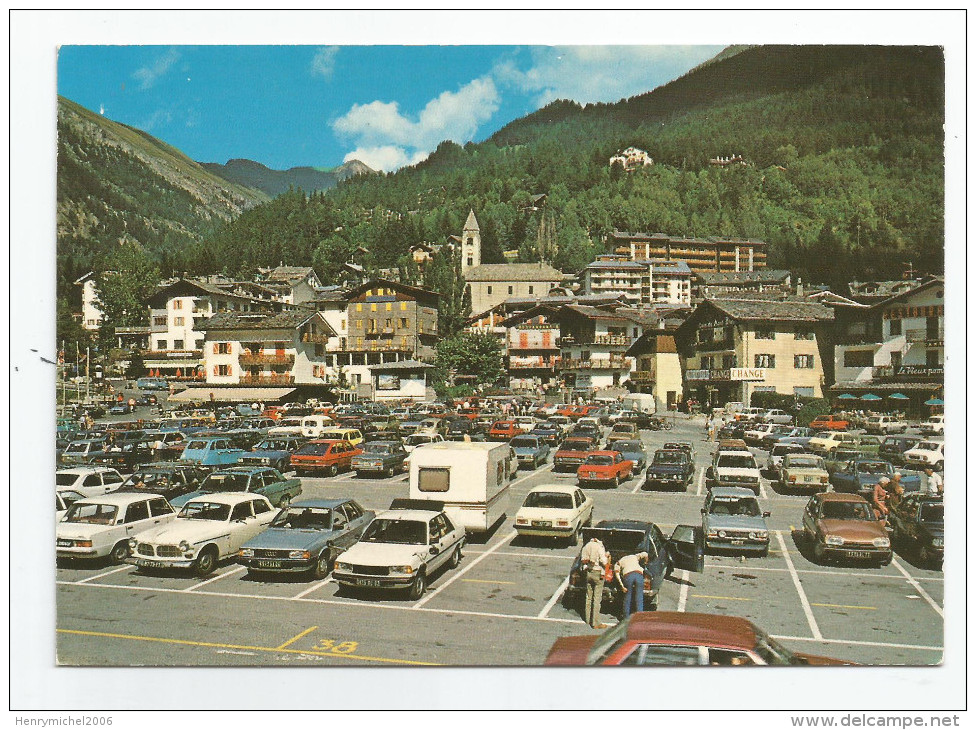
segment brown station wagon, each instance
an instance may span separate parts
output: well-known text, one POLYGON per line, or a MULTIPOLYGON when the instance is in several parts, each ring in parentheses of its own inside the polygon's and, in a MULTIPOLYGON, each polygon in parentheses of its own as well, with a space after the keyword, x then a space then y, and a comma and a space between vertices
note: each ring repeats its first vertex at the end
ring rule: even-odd
POLYGON ((804 511, 802 520, 804 541, 810 546, 817 560, 840 559, 871 561, 878 566, 888 565, 892 559, 891 545, 883 520, 878 520, 870 504, 861 495, 830 492, 815 495, 810 499, 804 511))

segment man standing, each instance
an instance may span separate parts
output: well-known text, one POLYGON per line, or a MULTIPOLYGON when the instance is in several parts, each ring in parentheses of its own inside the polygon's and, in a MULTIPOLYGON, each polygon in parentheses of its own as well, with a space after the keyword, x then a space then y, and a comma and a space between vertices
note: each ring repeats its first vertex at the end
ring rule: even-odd
POLYGON ((604 572, 609 562, 609 557, 603 544, 598 538, 593 537, 584 547, 581 553, 582 568, 586 583, 586 594, 584 610, 584 617, 589 626, 595 629, 608 628, 600 619, 600 609, 602 600, 604 584, 604 572))
POLYGON ((874 486, 872 498, 872 505, 877 519, 880 520, 886 517, 888 510, 886 504, 888 494, 886 489, 891 480, 887 477, 881 477, 879 481, 874 486))
POLYGON ((615 576, 623 591, 623 617, 627 618, 632 612, 643 612, 644 567, 648 560, 648 553, 644 552, 634 554, 626 555, 619 559, 614 568, 615 576))
POLYGON ((935 495, 942 495, 944 491, 944 482, 942 477, 934 471, 933 467, 927 465, 924 469, 925 477, 921 488, 922 492, 935 495))

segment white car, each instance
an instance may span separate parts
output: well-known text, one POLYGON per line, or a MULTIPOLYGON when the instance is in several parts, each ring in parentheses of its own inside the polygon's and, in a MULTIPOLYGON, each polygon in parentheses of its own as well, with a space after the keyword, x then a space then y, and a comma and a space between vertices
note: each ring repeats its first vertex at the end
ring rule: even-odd
POLYGON ((129 557, 129 541, 134 535, 158 525, 168 524, 176 518, 176 512, 163 496, 151 494, 117 493, 78 500, 69 507, 65 516, 56 526, 56 555, 60 558, 101 558, 110 556, 113 563, 121 563, 129 557))
POLYGON ((530 433, 535 426, 539 422, 538 418, 531 416, 517 416, 512 419, 516 426, 525 434, 530 433))
POLYGON ((406 437, 404 441, 404 447, 408 454, 419 446, 426 445, 432 443, 437 443, 445 441, 444 437, 440 433, 426 432, 417 432, 406 437))
POLYGON ((268 430, 268 436, 293 435, 302 435, 304 417, 284 417, 278 421, 276 425, 268 430))
POLYGON ((886 435, 890 433, 905 433, 908 427, 907 423, 890 416, 880 415, 867 418, 864 425, 865 431, 869 434, 877 434, 886 435))
POLYGON ((592 525, 594 500, 577 487, 563 484, 546 484, 531 489, 516 514, 514 527, 520 536, 565 538, 573 545, 578 545, 583 526, 592 525))
POLYGON ((944 415, 936 415, 929 418, 919 426, 919 432, 925 436, 929 436, 944 435, 944 415))
POLYGON ((760 416, 761 420, 766 423, 789 424, 793 424, 793 416, 786 412, 780 409, 769 409, 760 416))
POLYGON ((241 545, 262 532, 278 513, 264 496, 245 493, 222 493, 197 497, 187 502, 172 523, 147 530, 129 540, 131 555, 128 562, 143 568, 192 568, 197 575, 205 575, 213 571, 220 559, 236 555, 241 545))
POLYGON ((743 436, 743 440, 750 445, 756 445, 760 443, 763 437, 773 433, 775 423, 762 423, 755 426, 744 431, 743 436))
POLYGON ((443 509, 443 503, 420 500, 394 500, 390 510, 380 513, 367 527, 359 541, 340 556, 333 571, 333 577, 340 585, 352 588, 377 588, 407 590, 410 598, 416 600, 423 596, 432 574, 443 567, 455 568, 461 560, 461 550, 465 543, 465 530, 454 525, 443 509), (420 509, 429 505, 430 509, 420 509))
POLYGON ((936 441, 922 441, 917 446, 903 453, 904 465, 910 469, 923 469, 927 466, 931 466, 936 471, 943 471, 944 465, 944 442, 936 441))
POLYGON ((806 452, 800 444, 786 443, 778 443, 773 445, 768 462, 767 470, 775 474, 776 479, 780 479, 781 471, 781 467, 785 456, 789 454, 801 454, 806 452))
POLYGON ((68 489, 56 489, 56 522, 60 522, 71 505, 78 500, 85 499, 84 495, 76 491, 68 489))
POLYGON ((105 467, 84 466, 78 467, 61 469, 56 472, 56 489, 71 489, 80 493, 85 497, 99 496, 118 490, 124 480, 120 473, 113 468, 105 467))
POLYGON ((710 486, 731 487, 744 487, 752 490, 756 495, 760 495, 761 483, 761 476, 759 468, 752 453, 748 451, 718 451, 714 457, 712 466, 706 470, 706 480, 710 486))

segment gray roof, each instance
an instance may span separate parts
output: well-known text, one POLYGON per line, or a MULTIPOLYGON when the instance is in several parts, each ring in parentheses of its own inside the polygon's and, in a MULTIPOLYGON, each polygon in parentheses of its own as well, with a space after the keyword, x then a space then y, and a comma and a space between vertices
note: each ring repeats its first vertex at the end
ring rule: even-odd
POLYGON ((315 310, 302 307, 293 310, 271 313, 249 312, 228 312, 218 313, 196 325, 198 329, 206 331, 244 329, 293 329, 305 324, 311 317, 318 315, 315 310))
POLYGON ((739 320, 801 321, 811 322, 830 321, 834 319, 834 310, 819 303, 798 297, 785 297, 772 299, 768 298, 717 298, 704 300, 732 318, 739 320))
POLYGON ((264 270, 268 281, 290 283, 303 279, 311 273, 315 273, 312 267, 300 267, 280 266, 270 270, 264 270))
POLYGON ((563 274, 549 265, 542 263, 517 263, 513 264, 485 264, 472 268, 465 274, 465 278, 468 282, 523 281, 540 281, 544 282, 557 281, 562 281, 563 274))
POLYGON ((371 371, 393 371, 410 370, 433 369, 435 366, 431 364, 422 362, 415 360, 405 360, 397 362, 373 365, 369 366, 371 371))
POLYGON ((464 231, 471 230, 475 230, 480 231, 480 228, 474 213, 473 209, 471 209, 468 216, 464 226, 464 231))
POLYGON ((698 279, 707 285, 761 283, 775 283, 784 282, 790 277, 791 272, 787 270, 765 269, 760 269, 753 271, 725 272, 701 272, 696 275, 698 279))

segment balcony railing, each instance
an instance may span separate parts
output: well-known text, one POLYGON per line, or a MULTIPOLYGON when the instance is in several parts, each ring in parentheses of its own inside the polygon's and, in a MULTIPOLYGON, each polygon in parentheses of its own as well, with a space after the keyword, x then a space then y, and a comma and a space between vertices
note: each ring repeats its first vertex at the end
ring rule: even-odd
POLYGON ((198 359, 203 357, 203 350, 151 350, 142 352, 143 359, 198 359))
POLYGON ((632 375, 632 380, 642 382, 655 382, 655 375, 654 371, 644 370, 636 370, 632 375))
POLYGON ((944 328, 938 328, 937 330, 919 329, 910 329, 905 331, 906 342, 915 343, 922 342, 929 344, 941 346, 944 341, 944 328))
POLYGON ((276 365, 293 366, 295 361, 295 355, 291 354, 280 354, 258 353, 245 351, 239 354, 239 361, 242 366, 265 365, 276 365))
POLYGON ((521 341, 509 341, 508 346, 509 350, 524 350, 528 351, 535 350, 556 350, 560 349, 561 341, 558 338, 552 339, 548 342, 538 341, 522 343, 521 341))
POLYGON ((560 358, 544 359, 539 359, 524 361, 510 361, 508 365, 509 369, 554 369, 560 364, 560 358))
POLYGON ((623 345, 625 346, 631 344, 630 338, 625 335, 597 335, 592 339, 592 344, 601 345, 623 345))
POLYGON ((562 370, 583 370, 606 369, 618 369, 629 368, 630 364, 627 358, 612 358, 592 359, 581 360, 583 359, 562 358, 562 370))
POLYGON ((395 339, 393 342, 387 341, 375 341, 365 342, 361 345, 351 343, 347 343, 345 347, 341 347, 334 352, 403 352, 408 353, 413 352, 413 348, 409 346, 402 346, 395 339))
POLYGON ((300 340, 304 343, 328 344, 330 338, 328 336, 309 333, 305 333, 300 340))
POLYGON ((240 384, 245 385, 285 385, 294 384, 295 380, 294 376, 290 375, 255 375, 247 374, 240 377, 240 384))

